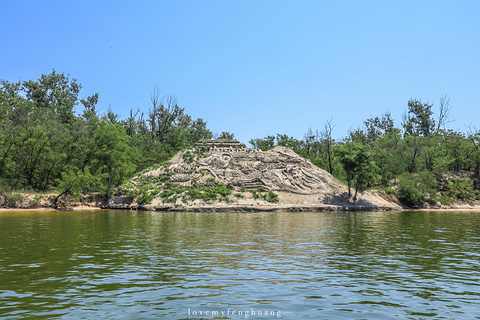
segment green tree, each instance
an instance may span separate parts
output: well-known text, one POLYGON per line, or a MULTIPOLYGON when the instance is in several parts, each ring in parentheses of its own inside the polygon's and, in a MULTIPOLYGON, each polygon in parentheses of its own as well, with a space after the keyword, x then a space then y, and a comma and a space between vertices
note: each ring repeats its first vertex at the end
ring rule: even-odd
POLYGON ((282 146, 289 148, 293 150, 298 153, 301 147, 301 142, 296 139, 285 134, 277 134, 276 136, 276 140, 275 145, 282 146))
POLYGON ((373 145, 377 139, 386 135, 392 133, 396 130, 394 126, 394 122, 392 118, 391 119, 391 114, 387 112, 380 117, 370 118, 363 122, 366 128, 366 139, 369 144, 373 145))
POLYGON ((387 186, 391 180, 398 176, 406 170, 406 160, 404 151, 405 147, 404 143, 398 130, 395 130, 376 139, 372 151, 374 160, 379 169, 380 180, 383 186, 387 186))
POLYGON ((222 139, 233 140, 234 138, 234 134, 229 132, 225 132, 225 131, 221 133, 218 137, 218 139, 222 139))
POLYGON ((352 142, 348 143, 344 143, 337 146, 335 151, 345 173, 349 192, 351 196, 351 185, 354 184, 355 188, 354 200, 356 202, 358 190, 362 191, 370 184, 376 182, 378 168, 375 163, 371 152, 369 151, 367 146, 356 142, 352 142))
POLYGON ((432 116, 433 114, 432 109, 431 111, 433 105, 422 102, 416 99, 411 99, 408 103, 408 111, 404 118, 403 125, 405 135, 420 136, 427 137, 434 132, 435 128, 435 121, 432 116))
POLYGON ((320 145, 320 151, 319 155, 322 160, 322 164, 321 166, 331 174, 334 174, 335 163, 334 150, 335 144, 335 140, 332 135, 334 126, 331 119, 324 124, 324 130, 320 133, 320 137, 319 141, 320 145))
POLYGON ((60 117, 63 122, 67 122, 73 120, 73 109, 78 101, 78 95, 82 86, 76 82, 76 79, 70 79, 69 76, 62 73, 57 73, 54 69, 49 75, 42 74, 40 78, 36 81, 29 80, 22 83, 23 89, 28 100, 34 102, 37 108, 44 108, 53 110, 60 117))
POLYGON ((275 136, 268 136, 264 138, 251 139, 249 142, 255 150, 256 149, 260 149, 264 151, 270 150, 270 149, 274 148, 276 144, 275 141, 275 136))
POLYGON ((473 169, 474 174, 476 178, 475 186, 478 188, 480 185, 480 130, 474 130, 470 129, 468 136, 468 140, 470 141, 468 155, 469 160, 470 158, 470 165, 469 167, 473 169))
POLYGON ((100 180, 103 176, 96 175, 92 175, 88 167, 83 170, 71 170, 63 172, 60 179, 58 179, 58 186, 57 188, 59 191, 58 195, 54 198, 54 206, 57 207, 60 198, 66 195, 78 196, 81 192, 89 191, 93 189, 100 184, 100 180))

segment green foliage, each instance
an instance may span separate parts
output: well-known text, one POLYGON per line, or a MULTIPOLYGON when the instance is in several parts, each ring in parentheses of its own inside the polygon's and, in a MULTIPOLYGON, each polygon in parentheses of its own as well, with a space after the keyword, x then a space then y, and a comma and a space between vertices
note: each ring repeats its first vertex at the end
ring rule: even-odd
POLYGON ((475 187, 472 179, 464 177, 455 176, 451 176, 446 178, 442 180, 440 184, 440 188, 442 195, 454 200, 470 201, 479 199, 479 191, 475 187))
POLYGON ((270 136, 260 139, 251 139, 249 142, 252 146, 255 149, 259 149, 265 151, 272 149, 275 145, 275 136, 270 136))
POLYGON ((173 195, 173 196, 166 198, 165 197, 162 201, 165 203, 176 203, 178 198, 181 196, 177 195, 173 195))
POLYGON ((12 192, 8 192, 4 190, 0 190, 0 207, 15 208, 19 208, 23 207, 26 200, 26 198, 24 194, 12 192))
POLYGON ((58 181, 58 187, 59 195, 54 199, 55 205, 61 196, 67 195, 78 196, 80 193, 94 190, 101 182, 105 178, 105 174, 92 175, 89 167, 85 167, 83 171, 79 170, 70 170, 66 172, 62 172, 61 178, 58 181))
MULTIPOLYGON (((197 158, 198 159, 204 158, 209 156, 211 154, 208 154, 209 150, 209 147, 204 146, 194 147, 193 151, 197 158)), ((198 165, 200 164, 198 163, 197 163, 198 165)))
POLYGON ((419 207, 424 203, 425 199, 424 195, 419 189, 417 185, 416 181, 409 179, 401 179, 398 186, 399 198, 402 202, 411 207, 419 207))
POLYGON ((260 187, 256 189, 258 190, 251 190, 252 196, 255 199, 263 198, 265 200, 269 202, 275 203, 279 202, 278 195, 272 191, 270 191, 266 192, 266 189, 264 187, 260 187), (264 192, 266 193, 261 193, 264 192))
POLYGON ((266 200, 269 202, 278 203, 279 201, 278 194, 275 193, 271 191, 270 190, 267 194, 266 200))
POLYGON ((424 202, 429 202, 433 204, 438 200, 437 189, 437 182, 434 175, 430 172, 427 171, 420 174, 411 174, 407 173, 403 175, 400 179, 398 186, 398 190, 399 200, 408 206, 413 207, 418 207, 422 206, 424 202))
POLYGON ((129 138, 122 126, 108 121, 106 117, 99 117, 94 109, 98 99, 97 93, 81 101, 85 108, 83 116, 76 116, 72 110, 78 102, 78 96, 81 86, 67 76, 54 71, 48 75, 42 75, 38 81, 29 81, 13 84, 3 80, 0 89, 0 178, 7 182, 12 188, 41 191, 58 190, 62 195, 94 190, 107 194, 126 179, 132 176, 136 169, 133 160, 135 154, 129 144, 129 138), (85 185, 77 185, 85 181, 85 185))
POLYGON ((423 103, 416 99, 411 99, 408 103, 408 112, 402 125, 404 129, 406 135, 420 136, 427 137, 434 132, 435 126, 435 121, 432 116, 433 115, 432 108, 432 104, 423 103))
MULTIPOLYGON (((10 190, 57 191, 60 197, 94 191, 107 196, 117 187, 139 172, 147 172, 156 164, 166 169, 171 163, 164 162, 181 150, 185 150, 182 157, 193 166, 187 173, 194 173, 199 159, 208 156, 208 147, 191 147, 201 139, 209 139, 213 136, 203 119, 194 119, 178 106, 174 98, 161 99, 156 89, 151 97, 152 104, 147 113, 132 109, 124 120, 110 110, 103 116, 96 109, 100 96, 96 93, 79 100, 81 86, 74 78, 54 70, 34 80, 11 82, 0 79, 0 182, 10 190), (73 111, 80 106, 80 112, 73 111)), ((441 113, 436 128, 432 105, 411 98, 402 126, 396 129, 390 113, 364 120, 364 127, 354 130, 342 141, 334 141, 332 133, 334 126, 330 119, 319 132, 309 128, 302 139, 298 140, 285 134, 277 134, 249 141, 255 149, 268 150, 276 146, 288 147, 345 182, 357 192, 379 184, 389 189, 400 176, 398 195, 404 202, 418 207, 424 202, 470 201, 478 199, 480 184, 480 131, 470 127, 467 134, 442 128, 446 122, 445 113, 441 113)), ((192 181, 193 188, 183 190, 170 180, 173 171, 156 177, 142 177, 139 181, 140 187, 125 185, 126 190, 144 204, 151 203, 158 188, 173 188, 175 192, 161 198, 167 202, 176 203, 178 197, 211 201, 220 197, 226 201, 231 192, 213 178, 207 179, 207 186, 199 186, 197 181, 192 181), (156 190, 142 187, 156 185, 156 190)), ((253 197, 275 202, 276 197, 264 189, 251 191, 253 197)), ((234 133, 223 132, 218 138, 233 139, 234 133)), ((247 190, 241 188, 236 196, 247 190)), ((19 199, 13 199, 11 203, 18 203, 19 199)))
POLYGON ((190 163, 194 161, 195 157, 195 155, 191 153, 191 151, 190 150, 186 150, 182 155, 183 159, 188 163, 190 163))
POLYGON ((364 190, 368 184, 375 183, 378 179, 378 175, 377 173, 379 170, 367 145, 363 145, 357 142, 351 142, 338 145, 335 151, 346 175, 346 178, 349 189, 349 195, 350 193, 350 188, 352 183, 354 183, 356 192, 355 193, 354 199, 356 199, 357 190, 364 190))
POLYGON ((218 137, 217 139, 222 139, 233 140, 234 138, 234 134, 229 132, 222 132, 218 137))
POLYGON ((142 192, 144 193, 140 193, 137 200, 140 205, 144 205, 149 204, 153 201, 154 197, 154 196, 152 193, 148 192, 142 192))
POLYGON ((223 201, 227 203, 231 203, 235 201, 230 200, 230 198, 228 196, 223 196, 218 200, 223 201))
POLYGON ((181 196, 182 202, 187 203, 194 200, 199 199, 205 202, 213 201, 218 199, 226 201, 227 197, 233 192, 220 183, 218 181, 215 187, 210 187, 206 186, 202 187, 187 188, 169 189, 161 191, 158 195, 163 198, 163 202, 168 203, 175 203, 181 196))

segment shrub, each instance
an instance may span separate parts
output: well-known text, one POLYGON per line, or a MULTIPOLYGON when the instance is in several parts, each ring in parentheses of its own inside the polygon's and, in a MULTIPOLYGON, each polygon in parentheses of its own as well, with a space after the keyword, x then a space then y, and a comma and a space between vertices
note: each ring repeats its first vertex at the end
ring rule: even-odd
POLYGON ((190 163, 194 160, 195 156, 195 155, 190 152, 190 150, 188 150, 184 152, 182 156, 184 160, 188 163, 190 163))
POLYGON ((416 181, 408 179, 401 179, 398 186, 399 197, 400 201, 409 206, 414 207, 418 207, 425 202, 425 197, 423 193, 419 189, 417 185, 416 181))
POLYGON ((20 208, 24 206, 24 201, 25 203, 26 198, 25 196, 19 193, 7 192, 1 192, 0 195, 0 206, 3 206, 9 208, 20 208))
POLYGON ((275 193, 271 191, 269 191, 267 195, 266 201, 267 200, 269 202, 278 203, 279 201, 278 194, 275 193))
POLYGON ((176 203, 176 202, 179 197, 179 195, 173 195, 173 196, 166 198, 163 199, 162 202, 167 203, 176 203))
POLYGON ((155 196, 155 195, 147 191, 143 193, 142 193, 138 196, 138 200, 137 200, 140 205, 150 204, 153 200, 155 196))
POLYGON ((478 192, 475 188, 472 180, 467 178, 461 177, 456 177, 454 176, 449 179, 445 179, 442 183, 442 194, 455 200, 474 200, 478 199, 478 192))

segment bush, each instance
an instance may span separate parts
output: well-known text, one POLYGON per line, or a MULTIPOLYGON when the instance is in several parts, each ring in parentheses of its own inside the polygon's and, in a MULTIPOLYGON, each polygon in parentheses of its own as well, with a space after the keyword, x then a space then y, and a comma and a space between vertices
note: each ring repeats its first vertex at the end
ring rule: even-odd
POLYGON ((146 192, 140 194, 138 197, 138 203, 141 205, 150 204, 153 200, 155 196, 155 195, 147 191, 144 191, 146 192))
POLYGON ((478 192, 475 188, 471 179, 460 177, 454 176, 446 180, 442 181, 442 195, 449 197, 453 200, 462 200, 466 201, 478 199, 478 192))
POLYGON ((278 203, 279 201, 278 194, 275 193, 271 191, 269 191, 267 195, 266 201, 267 200, 269 202, 278 203))
POLYGON ((21 208, 25 207, 25 204, 26 198, 23 194, 11 192, 0 192, 0 207, 13 208, 21 208))
POLYGON ((398 187, 399 196, 399 200, 408 206, 414 207, 418 207, 422 205, 425 201, 425 197, 423 193, 419 189, 417 185, 416 181, 404 178, 400 180, 398 187))
POLYGON ((176 203, 176 202, 179 197, 179 195, 174 195, 168 198, 164 198, 162 201, 165 203, 176 203))
POLYGON ((189 151, 191 150, 188 150, 184 152, 182 156, 184 160, 188 163, 194 162, 193 161, 195 157, 196 156, 189 151))

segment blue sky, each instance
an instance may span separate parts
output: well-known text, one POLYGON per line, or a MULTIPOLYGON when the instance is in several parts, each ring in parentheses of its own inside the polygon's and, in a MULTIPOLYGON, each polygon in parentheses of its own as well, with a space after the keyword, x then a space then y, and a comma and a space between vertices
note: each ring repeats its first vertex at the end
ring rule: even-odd
POLYGON ((480 126, 478 115, 480 90, 480 1, 283 1, 279 0, 155 1, 38 1, 2 0, 0 4, 0 78, 12 81, 36 79, 53 69, 71 75, 83 85, 82 98, 98 92, 100 96, 98 109, 105 113, 109 107, 124 119, 132 108, 149 112, 151 92, 157 86, 161 95, 174 95, 188 114, 205 119, 213 132, 231 131, 242 142, 272 134, 283 133, 301 139, 308 129, 322 129, 326 121, 332 119, 335 137, 344 137, 348 131, 362 125, 363 120, 389 111, 399 125, 410 97, 434 104, 435 113, 443 93, 451 98, 452 107, 450 128, 465 131, 467 125, 480 126))

